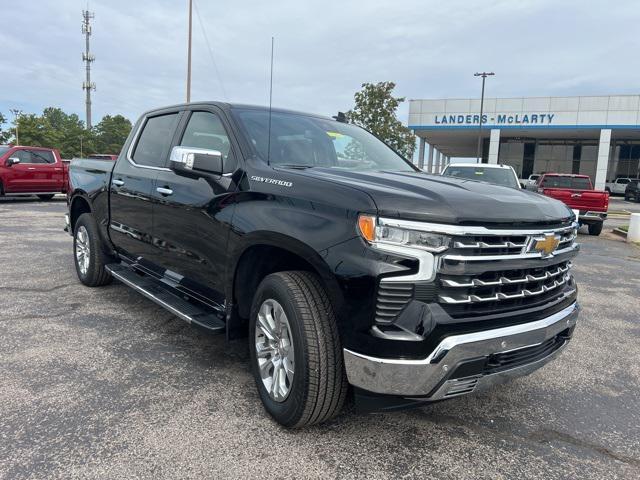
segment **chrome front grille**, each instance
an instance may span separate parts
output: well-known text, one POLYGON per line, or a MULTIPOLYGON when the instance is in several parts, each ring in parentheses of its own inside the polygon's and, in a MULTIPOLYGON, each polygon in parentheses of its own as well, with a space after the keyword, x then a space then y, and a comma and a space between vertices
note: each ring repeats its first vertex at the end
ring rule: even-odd
POLYGON ((450 304, 462 304, 516 299, 541 295, 562 286, 569 281, 570 262, 562 262, 562 263, 546 267, 517 270, 497 271, 488 272, 475 276, 441 276, 438 298, 441 303, 450 304))
POLYGON ((571 276, 571 258, 577 253, 576 236, 576 226, 572 225, 561 228, 523 232, 461 227, 461 232, 453 236, 450 248, 439 257, 436 283, 438 287, 437 300, 451 316, 485 315, 524 308, 551 304, 575 291, 575 285, 571 276), (555 251, 548 253, 536 250, 537 243, 546 239, 557 240, 555 251))
MULTIPOLYGON (((483 257, 488 256, 497 257, 503 255, 515 256, 536 254, 531 248, 533 243, 540 235, 511 232, 507 235, 502 234, 490 235, 462 235, 454 236, 451 243, 451 248, 447 252, 446 257, 473 260, 473 257, 483 257)), ((558 237, 559 243, 556 250, 561 251, 571 247, 576 239, 576 231, 574 227, 565 227, 565 228, 549 231, 558 237)), ((482 260, 485 258, 478 258, 482 260)))

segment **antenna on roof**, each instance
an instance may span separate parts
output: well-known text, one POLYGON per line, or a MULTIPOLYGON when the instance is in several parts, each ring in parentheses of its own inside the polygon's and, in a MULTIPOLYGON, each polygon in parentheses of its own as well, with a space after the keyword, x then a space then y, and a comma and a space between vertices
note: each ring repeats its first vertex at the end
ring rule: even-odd
POLYGON ((270 76, 269 104, 268 134, 268 142, 267 161, 267 165, 270 165, 271 135, 272 106, 273 77, 273 70, 274 48, 274 38, 272 35, 271 42, 271 53, 270 76))

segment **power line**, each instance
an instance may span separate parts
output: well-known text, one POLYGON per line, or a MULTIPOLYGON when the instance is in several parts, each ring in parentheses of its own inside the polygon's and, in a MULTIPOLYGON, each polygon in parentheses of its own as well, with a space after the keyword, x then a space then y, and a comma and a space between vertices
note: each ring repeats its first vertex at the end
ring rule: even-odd
POLYGON ((82 87, 86 92, 86 97, 85 101, 86 105, 86 125, 87 129, 92 129, 91 110, 91 90, 95 90, 96 86, 95 82, 91 82, 91 77, 90 73, 91 69, 91 64, 95 59, 94 55, 90 53, 90 37, 92 33, 92 30, 90 22, 94 17, 94 13, 84 9, 82 12, 83 17, 82 32, 85 36, 85 52, 83 52, 82 58, 85 63, 86 75, 86 79, 83 83, 82 87))
POLYGON ((194 0, 193 4, 195 8, 196 15, 202 31, 209 54, 221 89, 225 100, 228 100, 228 96, 223 82, 216 62, 214 56, 213 52, 200 15, 197 4, 194 0))

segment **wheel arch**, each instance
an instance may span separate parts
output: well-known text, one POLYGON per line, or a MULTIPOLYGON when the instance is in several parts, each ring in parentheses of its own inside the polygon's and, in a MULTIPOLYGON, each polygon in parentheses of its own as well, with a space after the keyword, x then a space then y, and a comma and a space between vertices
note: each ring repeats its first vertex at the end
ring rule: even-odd
POLYGON ((330 299, 337 315, 345 301, 337 281, 328 265, 317 251, 310 246, 296 239, 286 235, 269 232, 249 234, 243 241, 243 246, 230 256, 229 275, 226 297, 231 299, 240 322, 244 322, 248 319, 253 295, 262 279, 272 273, 291 270, 303 270, 312 272, 316 274, 330 299))
POLYGON ((93 213, 91 203, 86 195, 86 193, 82 191, 78 191, 74 193, 71 199, 69 207, 69 217, 71 232, 73 232, 75 227, 75 223, 80 216, 85 213, 93 213))

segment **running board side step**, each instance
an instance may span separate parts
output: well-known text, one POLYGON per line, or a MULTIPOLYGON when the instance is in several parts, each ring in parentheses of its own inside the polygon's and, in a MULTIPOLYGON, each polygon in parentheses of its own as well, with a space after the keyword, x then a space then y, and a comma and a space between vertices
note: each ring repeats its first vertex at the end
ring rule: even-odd
POLYGON ((106 265, 106 269, 110 272, 112 276, 183 320, 210 333, 225 333, 226 326, 219 313, 205 307, 197 305, 181 297, 181 292, 173 293, 171 288, 164 285, 159 281, 148 275, 138 273, 131 268, 121 263, 106 265))

